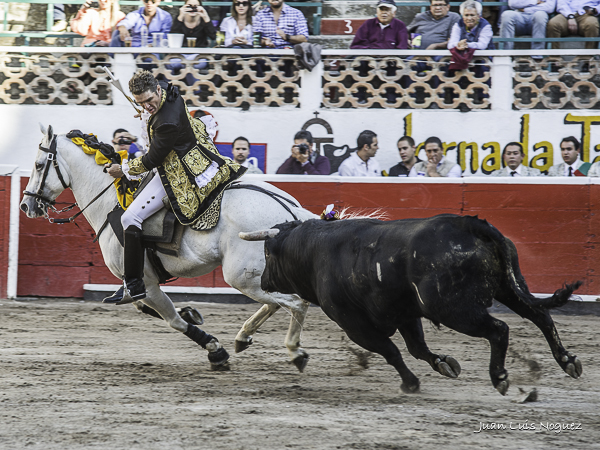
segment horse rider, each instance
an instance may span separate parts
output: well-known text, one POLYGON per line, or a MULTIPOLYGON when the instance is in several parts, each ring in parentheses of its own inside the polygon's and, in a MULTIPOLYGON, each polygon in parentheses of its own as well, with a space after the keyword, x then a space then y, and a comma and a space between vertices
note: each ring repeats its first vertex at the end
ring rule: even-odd
POLYGON ((176 87, 162 81, 158 82, 149 71, 138 71, 129 82, 129 88, 137 104, 150 114, 147 127, 150 142, 147 154, 131 160, 124 160, 122 164, 106 164, 107 172, 115 178, 139 179, 143 173, 156 169, 158 176, 154 176, 123 214, 121 220, 124 231, 124 285, 111 296, 104 299, 106 303, 127 303, 145 298, 147 293, 143 281, 144 265, 144 249, 142 241, 142 222, 164 207, 162 199, 166 196, 178 220, 184 225, 189 225, 194 229, 208 229, 216 224, 221 197, 225 188, 247 170, 231 160, 220 155, 201 121, 190 116, 184 101, 176 87))

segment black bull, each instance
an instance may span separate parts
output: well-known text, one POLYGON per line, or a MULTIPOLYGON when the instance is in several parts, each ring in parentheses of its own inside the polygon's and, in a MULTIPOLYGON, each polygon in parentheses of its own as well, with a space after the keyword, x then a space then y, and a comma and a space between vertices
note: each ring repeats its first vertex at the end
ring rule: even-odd
POLYGON ((418 392, 419 380, 406 366, 398 349, 390 338, 399 329, 412 356, 427 361, 433 369, 446 376, 457 377, 461 367, 452 357, 431 353, 425 342, 421 321, 422 317, 470 336, 488 339, 491 347, 490 376, 494 387, 504 396, 509 385, 505 363, 510 330, 505 323, 489 315, 488 310, 494 298, 521 316, 530 320, 542 331, 557 362, 565 372, 576 379, 583 373, 580 361, 563 347, 548 309, 564 305, 570 296, 582 283, 578 282, 558 290, 550 298, 538 299, 531 294, 519 269, 517 252, 513 243, 487 222, 474 217, 440 215, 431 218, 384 221, 372 219, 350 219, 328 222, 320 220, 298 221, 276 225, 275 236, 249 233, 241 237, 252 240, 265 239, 266 268, 262 275, 261 286, 265 291, 295 294, 317 305, 346 332, 350 339, 365 349, 382 355, 401 375, 403 392, 418 392))

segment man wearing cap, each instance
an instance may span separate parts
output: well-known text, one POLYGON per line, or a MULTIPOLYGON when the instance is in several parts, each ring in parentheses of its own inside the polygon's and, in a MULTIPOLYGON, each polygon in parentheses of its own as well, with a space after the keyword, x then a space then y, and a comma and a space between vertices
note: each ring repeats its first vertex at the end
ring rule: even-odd
POLYGON ((525 156, 523 149, 522 144, 517 142, 510 142, 504 148, 502 156, 506 167, 491 173, 492 176, 503 177, 516 177, 537 176, 541 176, 541 173, 539 169, 528 167, 522 164, 525 156))
POLYGON ((397 8, 393 0, 379 0, 377 6, 376 17, 368 20, 358 29, 350 47, 352 49, 408 49, 408 35, 406 25, 401 21, 394 17, 397 8))

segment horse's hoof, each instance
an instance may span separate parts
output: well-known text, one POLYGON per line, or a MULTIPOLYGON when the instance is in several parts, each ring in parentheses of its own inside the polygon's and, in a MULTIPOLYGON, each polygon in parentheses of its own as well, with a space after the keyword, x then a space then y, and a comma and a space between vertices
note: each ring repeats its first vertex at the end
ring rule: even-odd
POLYGON ((239 353, 247 349, 249 346, 253 344, 253 339, 249 337, 249 341, 245 341, 235 340, 235 353, 239 353))
POLYGON ((411 385, 407 385, 403 382, 400 387, 403 393, 409 394, 418 393, 419 393, 420 389, 420 385, 418 381, 418 379, 416 383, 416 384, 411 385))
POLYGON ((509 387, 509 383, 508 379, 501 381, 497 384, 496 388, 499 393, 504 396, 507 392, 509 387))
POLYGON ((449 356, 444 356, 440 355, 440 358, 437 363, 437 368, 440 374, 450 378, 457 378, 461 372, 461 367, 459 363, 453 358, 449 356))
POLYGON ((208 358, 212 366, 217 366, 215 367, 223 366, 227 363, 229 359, 229 355, 227 351, 222 347, 217 350, 208 353, 208 358))
POLYGON ((308 354, 298 355, 295 359, 292 360, 293 363, 301 373, 302 373, 305 368, 307 364, 309 359, 309 355, 308 354))
POLYGON ((188 323, 194 325, 198 326, 203 325, 204 319, 201 313, 197 309, 187 306, 189 307, 184 307, 178 310, 180 317, 188 323))

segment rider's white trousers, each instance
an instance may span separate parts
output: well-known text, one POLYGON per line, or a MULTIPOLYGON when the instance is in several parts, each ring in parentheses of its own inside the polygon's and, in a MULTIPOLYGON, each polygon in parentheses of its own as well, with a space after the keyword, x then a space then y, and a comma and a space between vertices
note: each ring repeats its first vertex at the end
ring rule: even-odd
POLYGON ((163 207, 162 199, 166 194, 159 175, 155 174, 153 178, 137 197, 123 214, 121 220, 123 228, 126 229, 130 226, 133 225, 142 230, 142 222, 158 211, 163 207))

